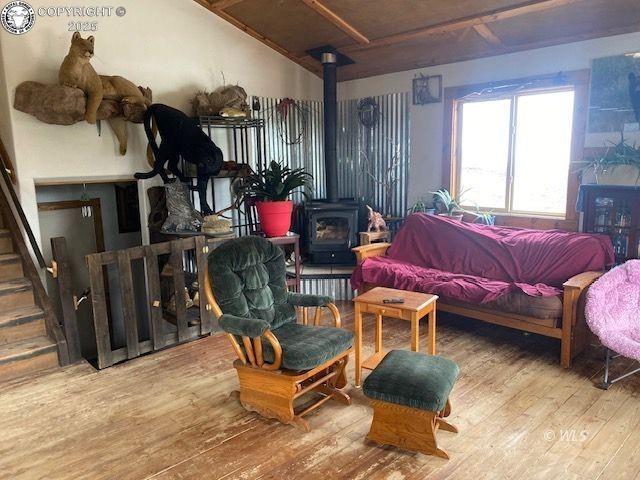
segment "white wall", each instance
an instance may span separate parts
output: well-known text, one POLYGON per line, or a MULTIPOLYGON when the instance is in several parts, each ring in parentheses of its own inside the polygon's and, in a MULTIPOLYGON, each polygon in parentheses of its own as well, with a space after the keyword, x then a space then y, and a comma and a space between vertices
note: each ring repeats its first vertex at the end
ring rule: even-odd
MULTIPOLYGON (((127 9, 125 17, 99 18, 93 66, 99 74, 122 75, 139 85, 148 86, 153 90, 154 100, 190 112, 189 98, 199 89, 213 90, 221 84, 223 71, 227 83, 237 83, 244 87, 249 95, 318 99, 323 93, 320 79, 213 14, 191 0, 119 0, 118 5, 127 9)), ((56 84, 58 68, 68 50, 71 34, 68 30, 69 17, 38 17, 34 28, 25 35, 15 36, 0 29, 0 56, 5 77, 0 79, 0 132, 12 148, 18 176, 21 202, 34 229, 36 238, 40 238, 34 184, 39 179, 108 179, 112 177, 130 177, 134 172, 149 169, 144 154, 146 143, 141 125, 129 125, 129 149, 126 157, 119 156, 115 139, 104 121, 102 136, 98 137, 96 127, 83 122, 72 126, 47 125, 26 114, 9 107, 7 100, 12 104, 16 86, 24 81, 31 80, 56 84)), ((39 6, 70 5, 60 0, 33 0, 29 3, 37 10, 39 6)), ((141 210, 144 222, 147 210, 145 189, 158 180, 140 188, 141 210)))
MULTIPOLYGON (((631 52, 640 51, 640 33, 633 33, 522 52, 500 56, 390 74, 339 83, 339 96, 344 99, 357 98, 395 92, 410 91, 412 79, 418 72, 430 75, 443 74, 443 87, 448 87, 511 79, 537 75, 591 68, 591 59, 631 52)), ((442 170, 441 166, 444 107, 443 103, 411 107, 411 170, 409 190, 409 203, 441 186, 442 170)), ((619 135, 587 135, 586 146, 602 146, 605 139, 619 140, 619 135)))

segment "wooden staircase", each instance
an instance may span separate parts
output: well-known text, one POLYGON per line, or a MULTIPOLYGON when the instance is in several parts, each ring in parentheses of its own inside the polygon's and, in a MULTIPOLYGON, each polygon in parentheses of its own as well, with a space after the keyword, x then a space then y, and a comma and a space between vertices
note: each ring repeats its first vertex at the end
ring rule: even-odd
POLYGON ((39 267, 44 269, 46 265, 39 246, 21 205, 14 186, 17 182, 14 166, 0 138, 0 176, 6 190, 0 187, 0 383, 31 373, 66 365, 81 360, 77 326, 74 322, 68 329, 73 333, 71 347, 67 340, 65 329, 56 316, 37 269, 32 253, 39 267), (28 249, 25 239, 30 243, 32 252, 28 249))
MULTIPOLYGON (((24 275, 23 260, 31 263, 31 258, 25 259, 15 252, 11 233, 8 229, 0 228, 0 382, 8 380, 30 373, 59 366, 57 344, 47 334, 45 323, 45 312, 36 304, 33 283, 24 275)), ((1 216, 0 223, 3 223, 1 216)))

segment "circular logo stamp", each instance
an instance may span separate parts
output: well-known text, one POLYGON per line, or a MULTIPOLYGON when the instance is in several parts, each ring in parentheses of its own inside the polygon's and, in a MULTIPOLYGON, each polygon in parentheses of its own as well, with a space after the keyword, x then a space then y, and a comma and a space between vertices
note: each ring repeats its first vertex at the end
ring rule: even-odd
POLYGON ((26 2, 19 0, 15 0, 6 4, 0 13, 0 22, 5 30, 12 34, 18 35, 23 34, 31 30, 34 25, 36 17, 33 8, 26 2))

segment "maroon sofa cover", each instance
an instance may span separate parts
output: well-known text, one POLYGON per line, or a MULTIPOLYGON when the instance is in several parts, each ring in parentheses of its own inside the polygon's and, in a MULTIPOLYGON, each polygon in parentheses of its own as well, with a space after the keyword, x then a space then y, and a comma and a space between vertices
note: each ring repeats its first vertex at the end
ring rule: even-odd
POLYGON ((530 296, 543 297, 555 296, 561 293, 563 283, 575 275, 588 271, 601 271, 614 262, 614 250, 609 236, 575 233, 556 230, 545 231, 519 228, 490 226, 461 222, 449 218, 418 213, 408 217, 384 256, 368 258, 354 270, 350 283, 355 290, 366 283, 413 291, 425 292, 466 303, 479 304, 490 302, 512 292, 520 291, 530 296))

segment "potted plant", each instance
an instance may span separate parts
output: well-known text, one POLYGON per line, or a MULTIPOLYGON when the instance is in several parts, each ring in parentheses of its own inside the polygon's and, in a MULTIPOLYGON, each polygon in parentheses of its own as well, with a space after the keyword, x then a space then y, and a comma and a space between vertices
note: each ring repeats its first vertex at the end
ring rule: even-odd
POLYGON ((596 156, 588 161, 586 166, 582 169, 583 173, 592 172, 595 177, 595 183, 600 184, 625 185, 637 185, 640 179, 640 148, 635 145, 629 145, 624 138, 622 133, 620 142, 611 144, 602 155, 596 156))
POLYGON ((440 189, 435 192, 431 192, 434 198, 434 205, 439 215, 449 217, 461 221, 463 217, 464 212, 460 205, 459 199, 452 196, 447 189, 440 189))
MULTIPOLYGON (((246 197, 255 199, 255 203, 262 230, 269 237, 281 236, 286 234, 291 226, 291 220, 293 208, 293 201, 289 199, 290 193, 299 188, 311 187, 312 176, 301 168, 293 169, 272 160, 269 165, 261 171, 250 175, 247 180, 243 192, 246 197)), ((303 191, 303 195, 307 196, 307 192, 303 191)))
POLYGON ((478 208, 477 211, 472 213, 476 216, 474 223, 477 223, 491 226, 495 225, 495 221, 496 219, 495 215, 490 212, 481 212, 478 208))
POLYGON ((410 214, 419 213, 425 213, 428 215, 435 215, 435 208, 427 204, 423 199, 419 199, 406 211, 410 214))

